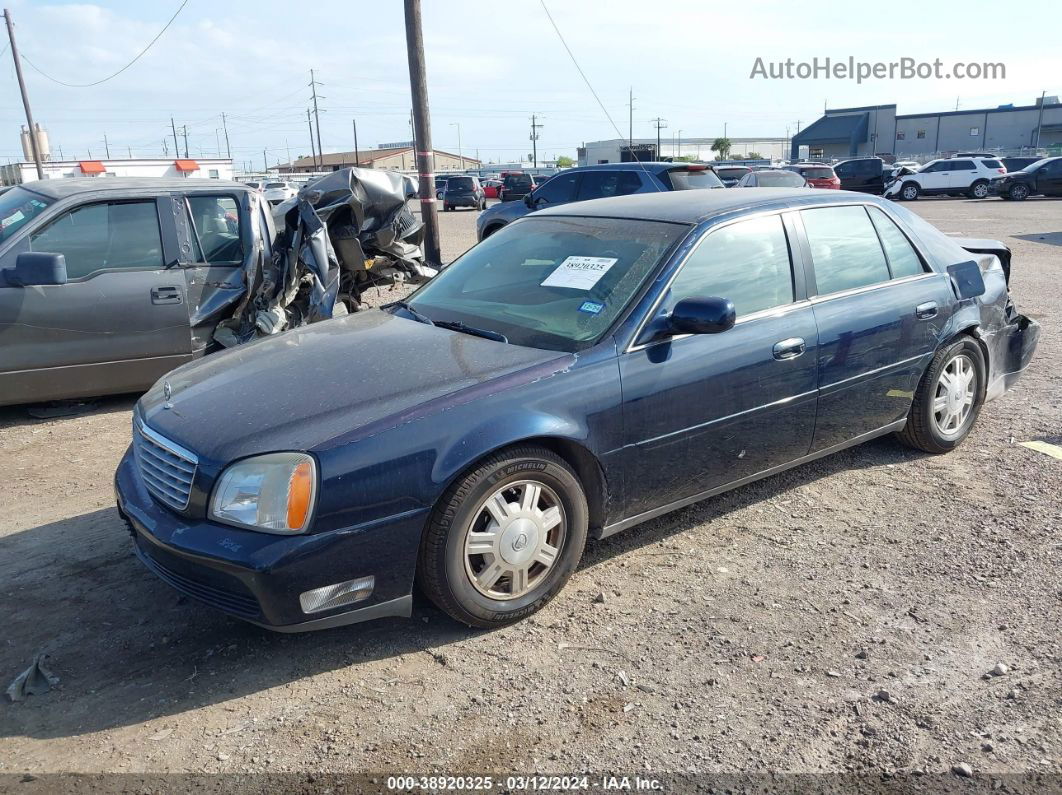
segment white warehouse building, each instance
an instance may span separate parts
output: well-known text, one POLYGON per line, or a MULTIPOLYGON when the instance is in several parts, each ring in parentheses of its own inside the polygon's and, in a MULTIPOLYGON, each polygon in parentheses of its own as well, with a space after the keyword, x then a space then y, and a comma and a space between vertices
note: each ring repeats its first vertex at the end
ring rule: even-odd
MULTIPOLYGON (((655 161, 661 158, 691 157, 697 160, 708 161, 716 159, 717 153, 711 150, 711 146, 718 136, 710 137, 689 137, 661 136, 659 153, 656 138, 637 138, 633 140, 633 149, 637 157, 632 156, 628 139, 613 139, 586 143, 578 149, 578 166, 606 163, 629 162, 636 160, 655 161)), ((731 146, 730 159, 742 159, 750 153, 758 153, 762 158, 772 160, 784 159, 788 152, 788 139, 781 137, 764 137, 748 138, 730 137, 731 146)))
MULTIPOLYGON (((42 164, 45 179, 114 177, 182 177, 232 180, 234 176, 232 160, 227 158, 144 158, 140 159, 69 160, 45 160, 42 164)), ((0 166, 0 184, 7 186, 38 180, 35 163, 23 161, 0 166)))

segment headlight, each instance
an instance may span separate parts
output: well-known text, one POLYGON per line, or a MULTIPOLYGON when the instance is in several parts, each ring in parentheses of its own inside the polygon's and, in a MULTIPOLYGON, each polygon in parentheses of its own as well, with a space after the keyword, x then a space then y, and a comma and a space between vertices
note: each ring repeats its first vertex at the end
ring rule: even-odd
POLYGON ((282 452, 263 455, 236 462, 224 471, 215 488, 210 509, 210 517, 224 523, 279 534, 291 534, 305 531, 313 512, 316 496, 316 466, 313 458, 305 453, 293 452, 282 452))

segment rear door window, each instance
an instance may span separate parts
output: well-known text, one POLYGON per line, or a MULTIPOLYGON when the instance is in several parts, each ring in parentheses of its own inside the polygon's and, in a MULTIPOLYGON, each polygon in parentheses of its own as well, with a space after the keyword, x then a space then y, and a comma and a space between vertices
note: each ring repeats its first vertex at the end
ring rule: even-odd
POLYGON ((235 197, 228 195, 208 195, 198 194, 187 197, 188 207, 193 227, 193 235, 197 250, 197 261, 215 265, 240 265, 243 261, 243 255, 241 239, 241 216, 239 207, 235 197))
POLYGON ((599 171, 595 170, 584 172, 578 190, 578 200, 583 200, 632 194, 638 191, 642 185, 641 176, 635 171, 599 171))
POLYGON ((541 201, 546 204, 554 205, 566 203, 572 201, 578 175, 575 171, 553 177, 540 187, 536 188, 533 195, 536 202, 541 201))
POLYGON ((672 285, 668 302, 668 309, 685 297, 717 297, 730 299, 734 304, 738 317, 790 303, 795 299, 788 243, 780 216, 773 215, 733 223, 708 233, 689 257, 672 285))
POLYGON ((972 160, 956 160, 954 161, 950 161, 949 166, 946 170, 957 171, 962 171, 973 170, 976 168, 972 160))
POLYGON ((800 211, 812 255, 817 293, 823 295, 889 281, 890 273, 878 236, 863 206, 841 206, 800 211))
POLYGON ((904 234, 886 214, 876 207, 867 207, 868 211, 881 240, 893 278, 901 278, 925 273, 925 269, 921 259, 904 234))
POLYGON ((60 216, 42 229, 30 236, 30 250, 65 255, 68 278, 72 280, 86 277, 98 271, 114 269, 160 269, 164 266, 158 214, 155 200, 132 202, 101 202, 80 206, 60 216))

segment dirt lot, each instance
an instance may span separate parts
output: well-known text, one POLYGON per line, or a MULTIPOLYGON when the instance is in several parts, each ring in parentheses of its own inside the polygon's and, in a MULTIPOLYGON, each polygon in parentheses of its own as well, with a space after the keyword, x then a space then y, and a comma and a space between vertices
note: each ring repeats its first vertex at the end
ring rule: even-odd
MULTIPOLYGON (((908 204, 947 232, 1005 240, 1015 251, 1012 287, 1019 307, 1044 325, 1037 359, 1014 391, 987 406, 971 438, 956 454, 931 458, 882 439, 678 512, 590 547, 568 588, 540 614, 523 624, 491 633, 467 630, 422 604, 411 621, 392 620, 301 636, 276 635, 215 613, 177 595, 134 560, 127 535, 113 508, 111 476, 128 441, 132 398, 109 399, 85 416, 47 421, 30 419, 22 409, 0 409, 0 468, 5 478, 0 538, 0 587, 5 631, 0 657, 3 686, 43 650, 61 679, 60 689, 0 708, 0 773, 372 771, 378 773, 674 772, 943 773, 964 762, 976 773, 1062 773, 1062 462, 1016 444, 1034 438, 1062 444, 1062 201, 1036 199, 1023 202, 942 200, 908 204), (984 676, 999 662, 1009 670, 1001 676, 984 676)), ((446 258, 473 243, 473 212, 441 213, 446 258)))

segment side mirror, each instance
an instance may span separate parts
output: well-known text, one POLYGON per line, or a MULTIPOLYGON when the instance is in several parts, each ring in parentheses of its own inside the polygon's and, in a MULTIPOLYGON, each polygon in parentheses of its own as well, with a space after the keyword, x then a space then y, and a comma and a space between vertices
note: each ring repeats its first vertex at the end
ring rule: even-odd
POLYGON ((693 297, 680 300, 673 309, 668 318, 668 324, 671 332, 681 334, 711 334, 727 331, 735 325, 736 313, 733 303, 728 299, 717 297, 693 297))
POLYGON ((41 252, 22 252, 17 256, 13 272, 7 271, 7 281, 16 286, 51 285, 61 285, 67 283, 68 278, 64 254, 41 252))
POLYGON ((529 193, 524 196, 523 201, 528 208, 533 209, 535 208, 535 203, 533 197, 533 193, 529 193))

